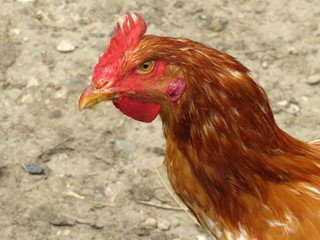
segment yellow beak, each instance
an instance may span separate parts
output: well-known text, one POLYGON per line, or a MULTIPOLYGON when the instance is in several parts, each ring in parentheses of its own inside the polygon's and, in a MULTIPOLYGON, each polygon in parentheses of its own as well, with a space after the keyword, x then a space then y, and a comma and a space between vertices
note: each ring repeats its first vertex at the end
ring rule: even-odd
POLYGON ((91 84, 84 90, 79 100, 79 110, 81 111, 85 109, 89 108, 101 102, 101 101, 113 99, 118 97, 118 95, 119 91, 110 89, 106 90, 107 89, 96 89, 94 85, 92 84, 91 84))

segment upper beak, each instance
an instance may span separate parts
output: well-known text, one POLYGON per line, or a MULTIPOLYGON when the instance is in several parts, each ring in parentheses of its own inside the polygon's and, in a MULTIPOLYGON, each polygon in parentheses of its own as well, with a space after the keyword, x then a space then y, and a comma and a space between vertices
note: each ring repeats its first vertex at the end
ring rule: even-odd
POLYGON ((79 110, 81 111, 85 109, 89 108, 101 102, 101 101, 113 99, 118 97, 118 95, 119 91, 111 89, 98 89, 94 86, 96 85, 91 84, 84 90, 79 100, 79 110))

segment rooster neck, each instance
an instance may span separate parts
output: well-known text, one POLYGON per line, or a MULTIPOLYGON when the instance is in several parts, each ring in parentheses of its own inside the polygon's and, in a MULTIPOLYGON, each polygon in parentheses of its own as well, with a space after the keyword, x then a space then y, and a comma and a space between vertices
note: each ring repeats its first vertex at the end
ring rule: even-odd
MULTIPOLYGON (((175 102, 166 99, 161 102, 160 114, 163 124, 164 134, 167 140, 166 154, 164 163, 167 169, 170 182, 174 190, 206 229, 219 239, 272 239, 294 239, 283 237, 288 236, 291 230, 294 234, 300 225, 295 224, 307 215, 301 229, 307 228, 315 218, 314 209, 320 209, 319 200, 320 151, 305 143, 300 142, 282 131, 275 123, 267 97, 263 89, 250 77, 249 70, 231 56, 201 44, 185 39, 163 37, 149 35, 142 37, 138 49, 145 59, 158 59, 181 68, 186 84, 185 93, 175 102)), ((313 229, 320 229, 319 225, 313 229)))
MULTIPOLYGON (((247 70, 236 75, 242 75, 242 81, 232 81, 232 90, 225 87, 217 87, 218 82, 215 78, 210 82, 191 75, 187 77, 188 86, 184 95, 179 101, 178 107, 172 103, 167 108, 168 115, 161 114, 165 136, 168 144, 174 143, 175 148, 180 151, 197 176, 204 182, 211 182, 219 191, 234 194, 234 186, 244 191, 256 191, 254 178, 277 183, 288 183, 307 179, 303 176, 314 166, 314 157, 309 145, 294 138, 282 131, 276 124, 265 92, 248 74, 247 70), (300 162, 301 166, 296 169, 300 162)), ((226 81, 230 81, 230 75, 225 75, 226 81)))
MULTIPOLYGON (((166 107, 166 111, 160 112, 163 123, 164 133, 167 140, 167 147, 165 161, 169 179, 175 191, 198 219, 202 225, 213 233, 220 229, 237 229, 240 233, 242 226, 254 225, 258 229, 261 224, 267 224, 270 219, 275 221, 279 220, 288 221, 287 214, 288 206, 281 205, 281 197, 291 196, 294 184, 300 182, 311 183, 314 176, 320 175, 319 164, 320 158, 314 154, 308 145, 299 141, 282 131, 275 123, 268 100, 262 88, 252 80, 246 71, 237 73, 243 81, 233 81, 229 89, 225 86, 219 86, 220 82, 215 77, 211 81, 205 80, 205 76, 200 77, 192 73, 192 69, 187 71, 190 75, 186 77, 188 85, 185 93, 178 103, 178 107, 171 103, 166 107), (260 222, 252 220, 252 212, 261 211, 260 222), (278 197, 279 192, 286 193, 278 197), (276 208, 278 212, 271 210, 276 208)), ((296 207, 297 202, 293 202, 291 213, 296 217, 301 216, 302 209, 296 207)), ((225 80, 230 82, 230 74, 226 74, 225 80)))

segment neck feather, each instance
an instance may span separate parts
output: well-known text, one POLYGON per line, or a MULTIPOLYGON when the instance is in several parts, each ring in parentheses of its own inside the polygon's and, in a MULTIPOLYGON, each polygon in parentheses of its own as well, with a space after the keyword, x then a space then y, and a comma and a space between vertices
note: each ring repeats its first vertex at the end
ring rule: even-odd
MULTIPOLYGON (((266 95, 263 89, 251 78, 247 69, 233 58, 222 53, 218 53, 219 59, 215 57, 210 49, 206 52, 193 52, 192 56, 207 55, 205 60, 199 61, 199 65, 195 67, 190 63, 186 62, 181 66, 187 85, 184 95, 177 103, 169 103, 160 114, 163 122, 164 134, 167 140, 167 152, 165 160, 170 181, 178 194, 183 190, 183 182, 175 183, 177 176, 192 177, 207 195, 208 206, 216 206, 211 216, 219 216, 232 226, 239 227, 239 216, 249 216, 256 207, 263 205, 276 208, 275 201, 269 197, 275 186, 289 186, 298 182, 315 183, 314 178, 320 175, 319 164, 320 160, 319 153, 309 145, 293 138, 281 130, 276 124, 266 95), (180 157, 184 160, 176 160, 180 157)), ((285 210, 278 215, 285 219, 285 210)), ((299 215, 298 209, 294 214, 299 215)), ((202 208, 206 209, 204 202, 202 208)), ((207 223, 202 221, 203 226, 207 223)))

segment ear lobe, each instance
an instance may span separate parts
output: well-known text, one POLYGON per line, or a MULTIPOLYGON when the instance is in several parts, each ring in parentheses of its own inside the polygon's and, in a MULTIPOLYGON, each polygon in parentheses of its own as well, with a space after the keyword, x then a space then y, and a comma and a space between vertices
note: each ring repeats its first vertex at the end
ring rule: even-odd
POLYGON ((176 101, 181 97, 185 90, 186 84, 184 78, 178 77, 175 81, 169 84, 167 91, 167 95, 168 95, 170 100, 174 102, 175 101, 176 101))

